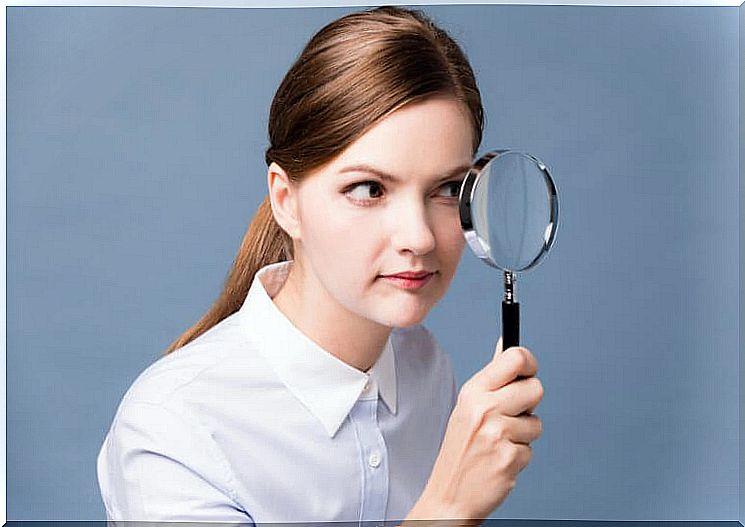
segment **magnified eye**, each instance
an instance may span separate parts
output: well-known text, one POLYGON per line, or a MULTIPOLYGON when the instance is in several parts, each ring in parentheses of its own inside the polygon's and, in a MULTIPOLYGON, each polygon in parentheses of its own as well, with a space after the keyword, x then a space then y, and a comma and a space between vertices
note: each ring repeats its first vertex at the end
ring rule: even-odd
POLYGON ((457 181, 452 181, 445 184, 442 187, 447 193, 446 197, 456 198, 459 197, 460 189, 462 184, 462 180, 457 181))

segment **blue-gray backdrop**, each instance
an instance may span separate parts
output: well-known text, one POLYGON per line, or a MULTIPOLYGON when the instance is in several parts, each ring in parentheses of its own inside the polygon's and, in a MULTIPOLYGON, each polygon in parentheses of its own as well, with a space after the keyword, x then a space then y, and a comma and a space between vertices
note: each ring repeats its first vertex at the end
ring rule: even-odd
MULTIPOLYGON (((538 411, 546 429, 512 495, 495 513, 494 518, 652 519, 738 519, 738 415, 738 260, 738 8, 643 8, 480 5, 424 8, 462 43, 476 70, 488 116, 483 148, 521 148, 542 157, 554 172, 562 203, 562 223, 554 250, 544 263, 519 281, 524 343, 538 356, 546 395, 538 411)), ((248 223, 266 192, 264 156, 268 107, 280 79, 312 32, 353 8, 245 9, 98 7, 8 7, 7 22, 7 516, 9 520, 104 519, 95 473, 95 457, 121 396, 138 373, 159 356, 170 341, 203 314, 217 294, 248 223)), ((466 252, 450 291, 425 322, 451 355, 460 384, 490 359, 497 334, 501 276, 466 252)))

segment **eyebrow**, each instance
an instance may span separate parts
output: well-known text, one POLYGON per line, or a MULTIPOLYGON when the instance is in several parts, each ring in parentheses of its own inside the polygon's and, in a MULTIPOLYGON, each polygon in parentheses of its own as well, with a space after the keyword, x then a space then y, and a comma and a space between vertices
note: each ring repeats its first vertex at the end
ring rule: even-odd
MULTIPOLYGON (((357 165, 353 165, 342 168, 338 173, 341 174, 352 172, 363 172, 372 174, 383 180, 398 183, 402 181, 397 177, 367 164, 359 164, 357 165)), ((464 176, 471 167, 470 165, 462 165, 450 171, 444 176, 433 180, 436 182, 440 182, 462 175, 464 176)))

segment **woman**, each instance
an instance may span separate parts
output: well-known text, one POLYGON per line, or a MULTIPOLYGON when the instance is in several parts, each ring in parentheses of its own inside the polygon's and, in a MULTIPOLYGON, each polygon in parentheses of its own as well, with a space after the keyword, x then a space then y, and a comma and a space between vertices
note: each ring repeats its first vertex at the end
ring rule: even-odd
POLYGON ((534 357, 524 347, 501 351, 501 339, 493 360, 465 384, 458 395, 448 357, 420 322, 448 289, 464 248, 457 207, 459 187, 482 138, 483 110, 472 70, 459 46, 420 12, 387 6, 348 15, 326 26, 313 37, 279 86, 269 114, 268 192, 247 232, 221 295, 206 315, 168 348, 167 354, 141 374, 125 395, 98 457, 98 477, 109 520, 262 522, 391 520, 439 518, 483 519, 503 501, 532 455, 529 443, 541 434, 540 420, 531 413, 543 395, 534 357))

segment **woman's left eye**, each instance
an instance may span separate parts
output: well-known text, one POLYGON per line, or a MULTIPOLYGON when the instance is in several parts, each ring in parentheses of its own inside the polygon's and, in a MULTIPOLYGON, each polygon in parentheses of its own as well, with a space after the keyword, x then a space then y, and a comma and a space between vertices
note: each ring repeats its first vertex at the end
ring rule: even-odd
POLYGON ((455 197, 455 198, 459 197, 460 190, 462 181, 451 181, 444 184, 441 188, 446 189, 452 192, 452 194, 445 197, 455 197))

